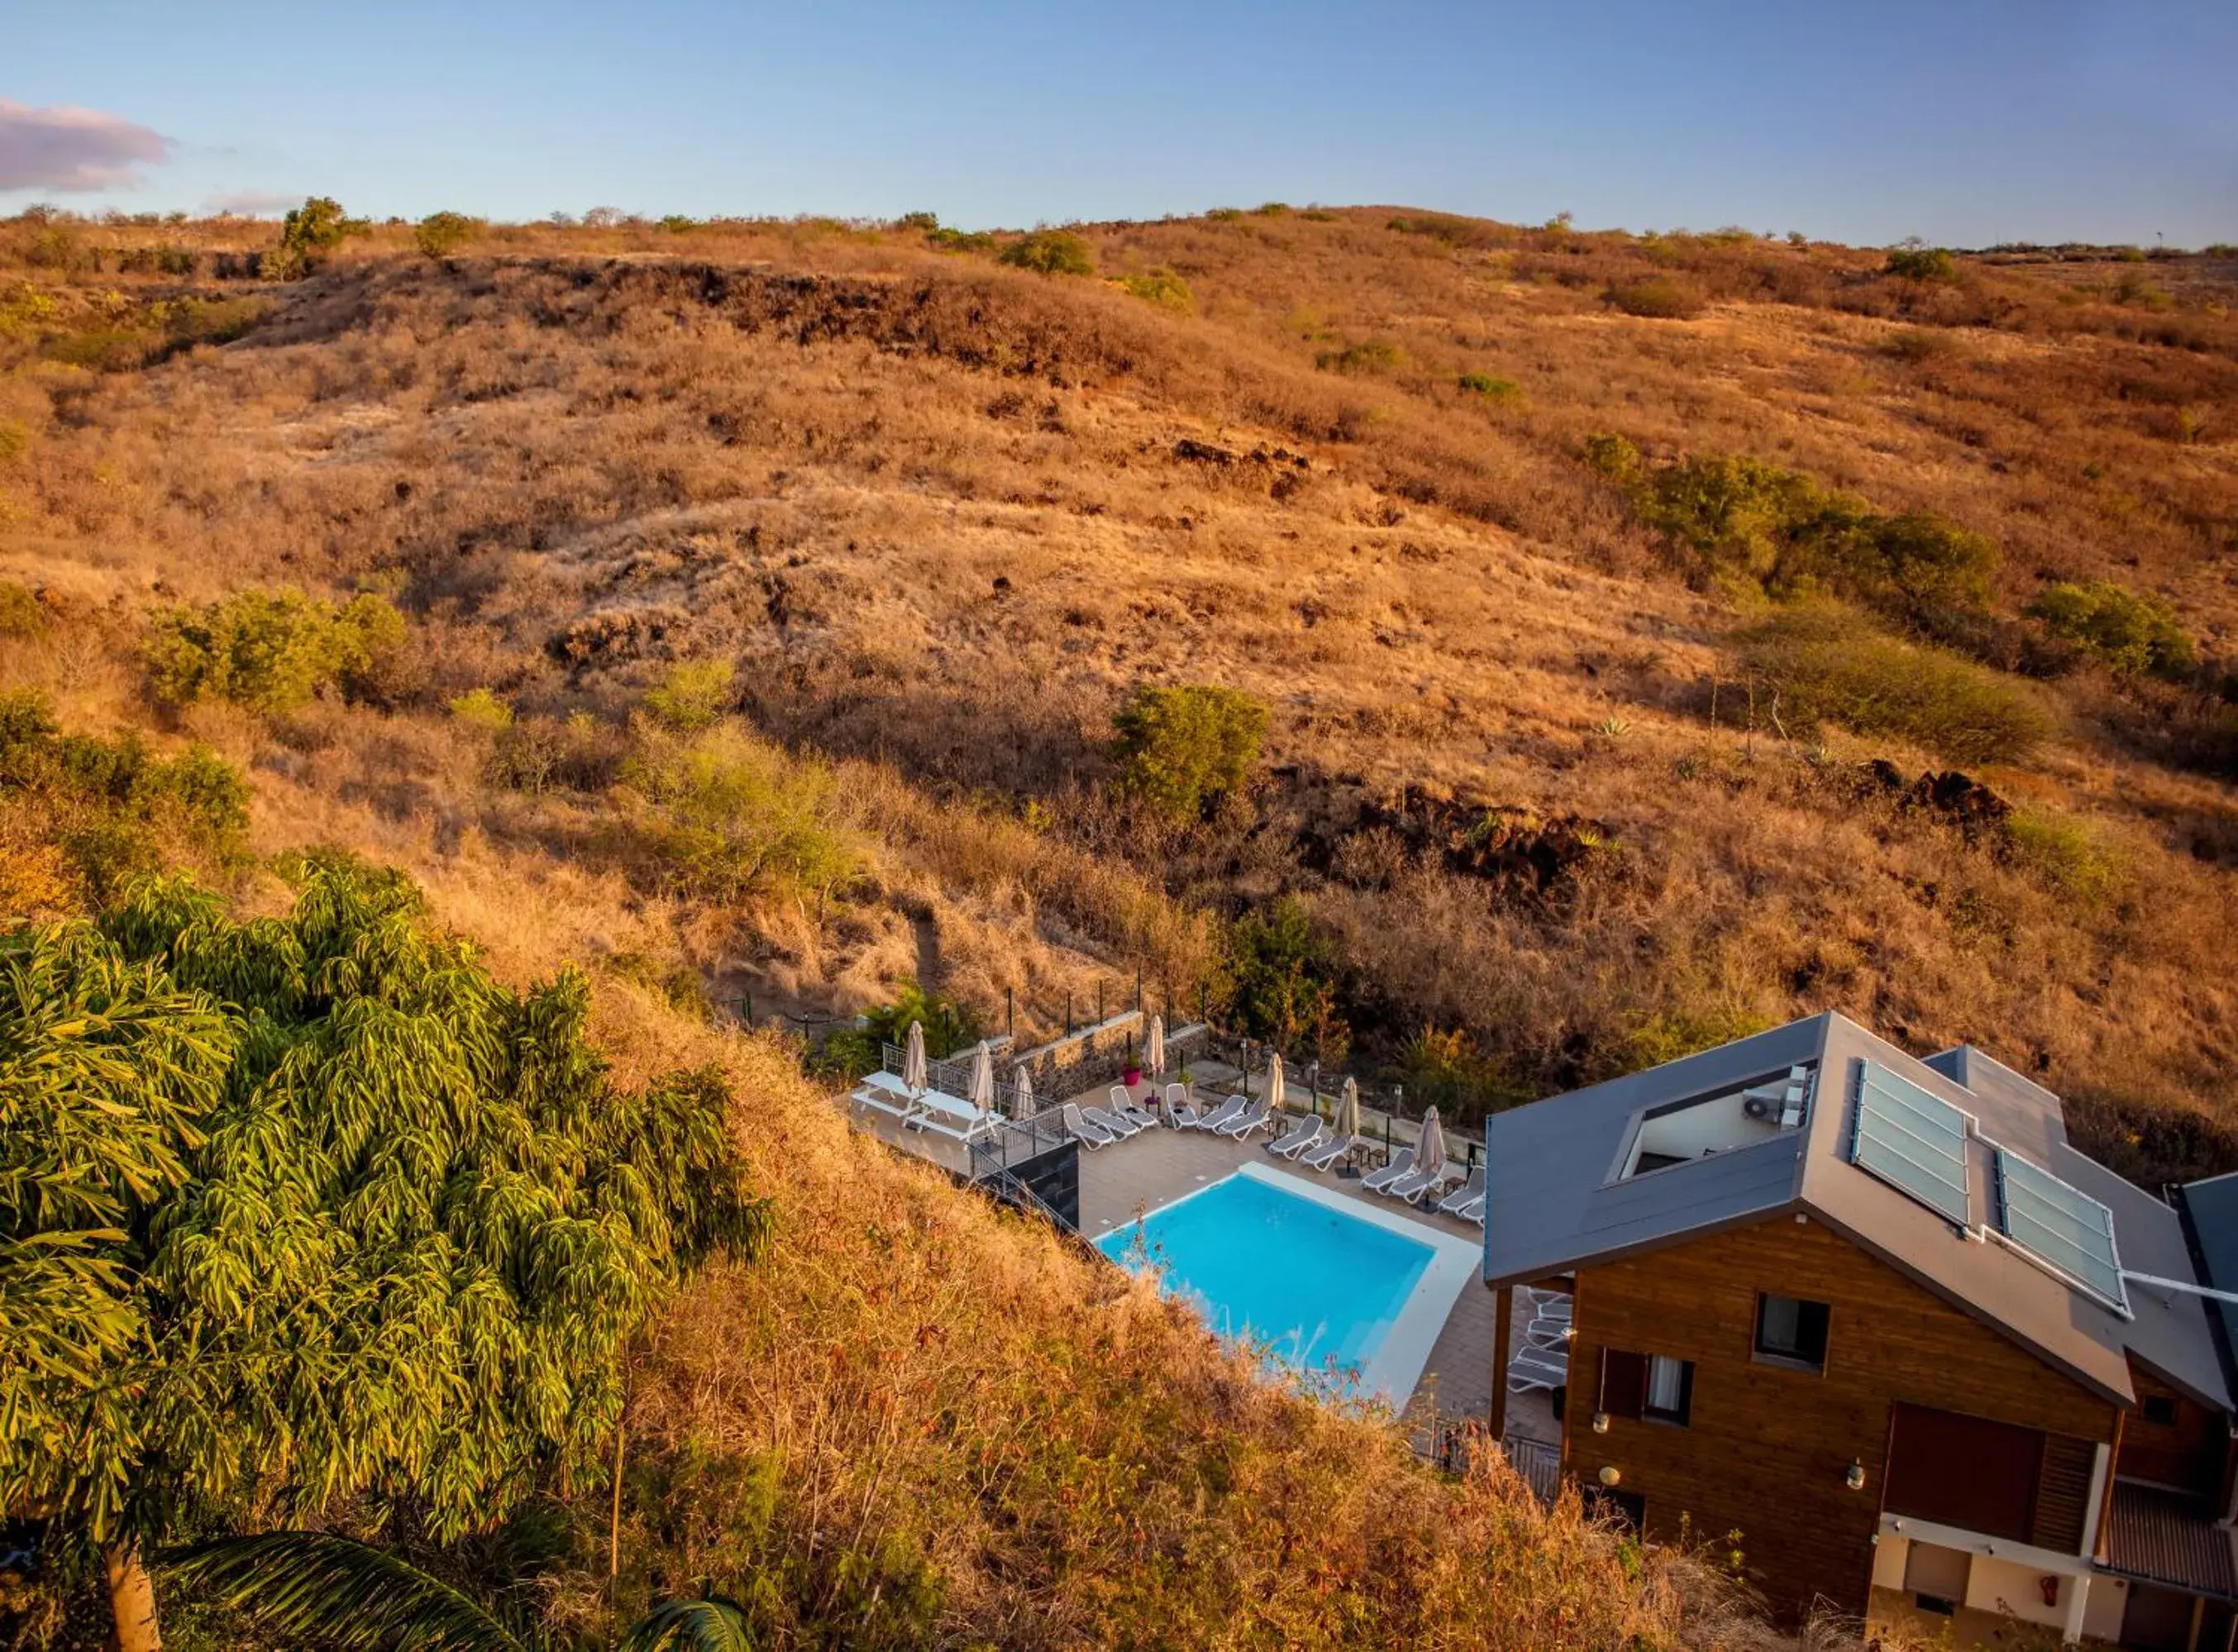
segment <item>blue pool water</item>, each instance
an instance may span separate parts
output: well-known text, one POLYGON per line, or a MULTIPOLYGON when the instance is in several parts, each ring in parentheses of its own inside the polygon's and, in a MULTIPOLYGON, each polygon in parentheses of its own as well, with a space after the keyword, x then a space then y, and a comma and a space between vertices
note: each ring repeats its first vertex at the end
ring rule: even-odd
POLYGON ((1138 1273, 1147 1266, 1161 1270, 1166 1287, 1187 1298, 1216 1333, 1262 1344, 1280 1363, 1301 1373, 1355 1377, 1376 1352, 1435 1255, 1430 1246, 1239 1172, 1098 1238, 1103 1253, 1138 1273))

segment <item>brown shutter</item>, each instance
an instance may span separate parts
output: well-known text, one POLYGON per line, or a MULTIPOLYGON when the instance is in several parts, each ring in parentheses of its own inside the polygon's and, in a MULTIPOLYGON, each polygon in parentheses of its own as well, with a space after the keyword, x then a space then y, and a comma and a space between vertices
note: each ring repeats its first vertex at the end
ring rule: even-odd
POLYGON ((2096 1464, 2096 1445, 2092 1442, 2057 1434, 2047 1434, 2045 1439, 2030 1541, 2037 1546, 2063 1553, 2077 1553, 2082 1549, 2090 1483, 2096 1464))
POLYGON ((1646 1388, 1646 1359, 1644 1355, 1610 1349, 1603 1350, 1599 1409, 1613 1416, 1638 1419, 1642 1416, 1646 1388))

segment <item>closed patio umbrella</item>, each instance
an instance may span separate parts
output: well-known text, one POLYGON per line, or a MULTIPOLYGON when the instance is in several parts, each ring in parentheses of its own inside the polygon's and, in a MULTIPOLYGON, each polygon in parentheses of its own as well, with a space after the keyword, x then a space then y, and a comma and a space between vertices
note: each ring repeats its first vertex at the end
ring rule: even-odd
POLYGON ((1014 1121, 1024 1121, 1034 1117, 1036 1105, 1030 1071, 1022 1063, 1014 1067, 1014 1121))
POLYGON ((1270 1055, 1265 1092, 1265 1098, 1272 1112, 1280 1113, 1285 1110, 1285 1085, 1282 1060, 1278 1052, 1270 1055))
POLYGON ((1416 1148, 1415 1166, 1417 1170, 1442 1170, 1446 1158, 1445 1139, 1437 1108, 1434 1105, 1427 1110, 1416 1148))
POLYGON ((905 1087, 912 1095, 920 1094, 927 1088, 927 1062, 924 1032, 921 1022, 912 1020, 907 1032, 904 1068, 902 1077, 905 1087))
POLYGON ((970 1083, 970 1102, 984 1114, 993 1110, 995 1085, 990 1048, 983 1038, 979 1044, 975 1054, 970 1083))
POLYGON ((1165 1028, 1162 1016, 1154 1014, 1149 1020, 1144 1053, 1144 1065, 1152 1074, 1162 1076, 1165 1069, 1165 1028))
POLYGON ((1360 1130, 1360 1106, 1356 1079, 1348 1076, 1344 1082, 1334 1125, 1334 1133, 1341 1137, 1357 1137, 1360 1130))

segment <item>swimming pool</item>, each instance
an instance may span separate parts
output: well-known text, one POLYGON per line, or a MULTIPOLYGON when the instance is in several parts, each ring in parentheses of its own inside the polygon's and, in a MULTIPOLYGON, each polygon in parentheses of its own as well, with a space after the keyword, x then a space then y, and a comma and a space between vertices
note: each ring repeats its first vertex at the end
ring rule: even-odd
POLYGON ((1097 1237, 1098 1249, 1132 1271, 1159 1268, 1167 1288, 1189 1301, 1214 1331, 1262 1345, 1281 1365, 1321 1383, 1404 1405, 1464 1283, 1475 1274, 1478 1246, 1309 1182, 1255 1163, 1097 1237))

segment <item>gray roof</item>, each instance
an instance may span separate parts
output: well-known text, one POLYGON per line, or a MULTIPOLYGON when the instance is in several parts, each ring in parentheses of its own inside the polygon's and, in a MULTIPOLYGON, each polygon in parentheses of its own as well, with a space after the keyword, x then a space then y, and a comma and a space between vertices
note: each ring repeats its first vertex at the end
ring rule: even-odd
MULTIPOLYGON (((2176 1192, 2200 1277, 2208 1286, 2227 1291, 2238 1291, 2238 1171, 2186 1184, 2176 1192)), ((2205 1306, 2226 1353, 2225 1377, 2238 1379, 2238 1305, 2209 1301, 2205 1306)))
MULTIPOLYGON (((2133 1403, 2129 1356, 2214 1408, 2231 1407, 2214 1331, 2198 1298, 2130 1284, 2129 1318, 1973 1225, 1965 1231, 1850 1160, 1847 1150, 1860 1068, 1870 1060, 1973 1117, 1978 1137, 2010 1149, 2109 1205, 2123 1265, 2183 1280, 2195 1277, 2176 1213, 2067 1145, 2057 1097, 1969 1045, 1922 1061, 1831 1012, 1649 1070, 1494 1116, 1488 1123, 1485 1280, 1493 1285, 1524 1282, 1798 1211, 1809 1213, 1960 1309, 2114 1400, 2133 1403), (1811 1098, 1801 1126, 1750 1145, 1617 1180, 1634 1132, 1647 1112, 1784 1075, 1798 1065, 1813 1069, 1811 1098)), ((1991 1209, 1989 1147, 1970 1137, 1967 1168, 1974 1211, 1991 1209)))

